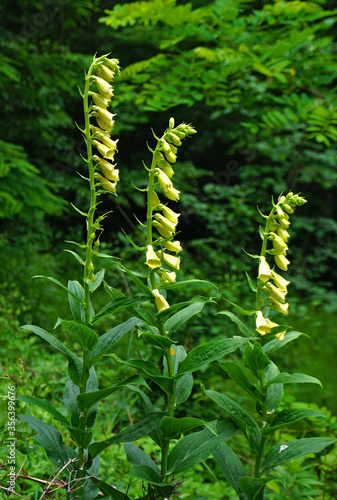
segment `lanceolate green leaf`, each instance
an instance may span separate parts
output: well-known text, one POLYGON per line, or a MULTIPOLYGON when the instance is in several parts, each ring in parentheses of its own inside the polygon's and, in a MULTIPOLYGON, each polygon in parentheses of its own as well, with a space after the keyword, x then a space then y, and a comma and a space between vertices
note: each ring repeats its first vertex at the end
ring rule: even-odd
POLYGON ((294 331, 291 331, 286 333, 284 340, 280 341, 278 339, 274 339, 263 346, 263 351, 265 354, 273 352, 283 347, 288 343, 294 340, 295 340, 302 335, 306 335, 302 333, 294 331))
POLYGON ((124 443, 124 447, 126 454, 128 462, 133 465, 145 465, 151 468, 159 474, 160 470, 157 464, 142 450, 132 443, 124 443))
POLYGON ((116 355, 112 354, 110 356, 120 363, 124 364, 133 368, 141 372, 147 376, 164 390, 168 395, 173 393, 173 379, 168 377, 163 376, 154 363, 148 360, 148 361, 136 359, 131 359, 127 361, 122 360, 116 355))
POLYGON ((76 300, 77 302, 82 303, 81 299, 74 293, 66 287, 58 280, 56 278, 44 276, 42 275, 37 275, 33 277, 36 278, 43 278, 48 280, 56 284, 62 288, 76 300))
POLYGON ((149 300, 148 296, 136 296, 132 297, 124 297, 118 298, 104 306, 94 317, 91 324, 94 324, 103 319, 119 312, 127 309, 131 306, 142 303, 143 302, 149 300))
POLYGON ((248 440, 249 445, 254 452, 257 453, 260 443, 261 437, 261 433, 259 428, 257 424, 249 414, 239 405, 234 401, 223 394, 210 390, 205 390, 205 394, 207 395, 222 408, 228 413, 235 423, 246 436, 248 440))
POLYGON ((168 457, 168 471, 172 474, 179 474, 193 467, 198 463, 207 459, 219 444, 223 441, 231 438, 237 430, 236 426, 228 419, 217 422, 217 427, 218 437, 208 429, 193 433, 181 439, 171 451, 168 457))
POLYGON ((322 386, 321 382, 317 379, 311 376, 305 374, 297 373, 292 374, 286 373, 281 373, 274 378, 268 381, 267 386, 269 386, 273 384, 277 384, 282 383, 280 384, 297 383, 312 383, 320 385, 322 388, 322 386))
POLYGON ((200 313, 203 308, 205 304, 205 301, 199 302, 194 302, 175 314, 167 320, 164 324, 165 330, 171 334, 178 330, 183 324, 196 314, 200 313))
POLYGON ((68 283, 68 287, 69 293, 68 298, 70 307, 74 320, 80 323, 85 323, 84 295, 85 295, 84 289, 78 281, 74 281, 70 280, 68 283), (78 297, 75 300, 74 296, 78 297))
POLYGON ((202 426, 204 425, 202 420, 196 418, 188 417, 177 418, 169 417, 164 417, 161 422, 161 428, 164 438, 173 439, 179 439, 182 433, 187 431, 196 427, 202 426))
POLYGON ((162 289, 167 289, 165 290, 173 289, 188 285, 195 284, 206 284, 211 286, 217 289, 217 286, 209 281, 196 279, 190 279, 192 280, 187 280, 179 281, 175 283, 167 283, 160 285, 161 290, 162 289))
POLYGON ((303 438, 273 446, 267 453, 262 464, 263 469, 274 467, 291 459, 312 453, 318 453, 328 446, 336 442, 336 439, 314 437, 312 438, 303 438))
POLYGON ((124 387, 129 384, 144 383, 144 381, 138 376, 132 376, 120 383, 113 386, 109 388, 103 389, 97 391, 89 392, 84 393, 77 396, 78 406, 80 411, 86 411, 98 402, 107 397, 111 394, 124 387))
POLYGON ((250 381, 242 369, 236 363, 230 362, 220 364, 221 368, 228 373, 229 377, 233 379, 237 384, 261 404, 264 400, 264 396, 260 390, 254 385, 250 381))
POLYGON ((252 337, 253 335, 253 331, 239 318, 236 315, 229 311, 221 311, 217 314, 222 314, 227 316, 237 325, 239 329, 244 335, 248 337, 252 337))
POLYGON ((25 325, 20 328, 22 328, 31 331, 45 340, 54 347, 61 352, 67 357, 69 364, 69 375, 75 384, 79 385, 81 380, 82 367, 82 363, 80 359, 74 354, 63 344, 57 339, 49 333, 41 328, 37 326, 33 325, 25 325))
POLYGON ((235 351, 240 346, 246 343, 248 339, 237 337, 227 339, 212 341, 204 345, 198 346, 189 352, 187 356, 180 364, 177 376, 180 377, 186 373, 194 372, 206 364, 221 358, 235 351))
POLYGON ((87 350, 91 350, 95 348, 98 341, 98 337, 97 333, 85 325, 75 321, 71 321, 63 320, 61 324, 65 331, 72 335, 76 341, 80 344, 81 348, 87 350))
MULTIPOLYGON (((279 383, 280 384, 273 384, 268 387, 267 392, 267 411, 271 412, 275 412, 278 408, 282 401, 284 392, 283 384, 279 383)), ((279 374, 279 370, 277 366, 272 362, 271 362, 264 371, 265 382, 266 384, 275 377, 279 374)))
POLYGON ((299 409, 296 408, 292 409, 285 409, 278 413, 272 422, 271 426, 266 428, 262 430, 262 434, 266 435, 278 429, 295 422, 301 419, 308 418, 316 418, 321 417, 326 418, 324 414, 318 411, 310 409, 299 409))
POLYGON ((94 476, 93 477, 92 475, 91 480, 98 488, 104 495, 108 495, 112 500, 130 500, 128 496, 127 497, 127 493, 119 491, 113 484, 113 486, 106 483, 94 476))
POLYGON ((238 457, 226 443, 220 443, 216 449, 213 453, 215 459, 230 485, 233 487, 238 495, 240 491, 238 483, 240 478, 246 475, 246 471, 243 465, 238 457))
POLYGON ((140 321, 138 318, 130 318, 125 322, 113 328, 99 338, 98 342, 96 347, 89 357, 89 365, 92 366, 99 359, 104 355, 110 353, 116 343, 140 321))
POLYGON ((252 500, 263 500, 264 496, 263 492, 266 484, 270 479, 266 478, 255 478, 248 476, 244 476, 239 479, 239 487, 241 491, 245 494, 247 499, 252 500))
POLYGON ((75 451, 62 443, 62 437, 58 430, 53 427, 30 415, 19 415, 20 420, 27 422, 36 432, 34 439, 44 448, 49 459, 53 464, 61 466, 67 463, 71 459, 77 458, 77 455, 75 451))
POLYGON ((146 415, 138 422, 135 424, 126 428, 109 439, 96 443, 92 443, 89 447, 89 451, 93 459, 96 456, 113 443, 121 443, 132 442, 137 440, 151 433, 163 416, 163 413, 159 412, 154 412, 146 415))
POLYGON ((117 267, 123 272, 126 272, 141 292, 152 298, 153 297, 151 289, 145 285, 137 275, 131 271, 127 269, 119 263, 117 267))
POLYGON ((37 398, 29 396, 21 396, 16 399, 37 406, 41 408, 45 411, 52 415, 64 425, 67 425, 68 423, 66 419, 48 400, 42 399, 37 398))

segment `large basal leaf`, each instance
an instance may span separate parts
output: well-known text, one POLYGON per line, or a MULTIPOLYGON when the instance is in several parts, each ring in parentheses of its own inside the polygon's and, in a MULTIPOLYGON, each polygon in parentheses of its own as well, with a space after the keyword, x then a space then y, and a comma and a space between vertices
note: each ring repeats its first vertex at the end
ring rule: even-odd
POLYGON ((82 363, 80 359, 73 353, 63 344, 51 334, 39 327, 34 325, 25 325, 20 328, 22 328, 31 331, 45 340, 51 345, 59 351, 63 353, 67 357, 69 364, 69 375, 72 380, 75 384, 80 385, 81 378, 82 372, 82 363))
POLYGON ((180 439, 181 434, 196 427, 199 427, 204 425, 203 421, 199 419, 190 417, 175 418, 173 417, 164 417, 161 422, 161 427, 162 433, 164 438, 173 439, 180 439))
POLYGON ((195 315, 201 312, 205 304, 208 300, 205 299, 204 301, 193 302, 189 305, 178 312, 165 321, 164 325, 165 331, 166 331, 172 334, 178 330, 183 324, 195 315))
POLYGON ((305 334, 301 333, 302 332, 290 331, 292 332, 287 332, 283 340, 281 341, 277 339, 274 339, 263 346, 263 351, 265 354, 273 352, 283 347, 290 342, 305 334))
POLYGON ((264 396, 260 390, 254 385, 250 381, 240 366, 232 362, 220 363, 221 368, 227 373, 232 380, 233 380, 243 389, 256 400, 261 404, 263 404, 264 396))
POLYGON ((249 339, 238 337, 232 338, 212 341, 206 344, 196 347, 190 351, 185 359, 179 364, 178 377, 188 373, 194 372, 206 364, 210 363, 225 356, 230 353, 234 352, 238 347, 246 343, 249 339))
POLYGON ((193 433, 181 439, 172 450, 168 457, 168 470, 170 474, 179 474, 193 467, 198 463, 207 459, 221 442, 229 439, 234 435, 237 430, 237 428, 230 419, 217 422, 217 429, 218 435, 216 435, 208 429, 193 433))
POLYGON ((130 426, 106 440, 100 442, 94 443, 89 446, 89 451, 93 459, 96 456, 113 443, 117 442, 119 443, 123 443, 135 441, 151 433, 163 416, 163 413, 159 412, 154 412, 146 415, 138 422, 134 425, 130 426))
POLYGON ((58 430, 53 427, 30 415, 19 415, 19 419, 28 423, 33 428, 36 433, 34 439, 44 448, 49 459, 52 463, 61 467, 69 461, 69 459, 74 459, 78 457, 75 451, 62 443, 62 437, 58 430))
POLYGON ((262 434, 266 435, 278 429, 295 422, 302 419, 307 418, 317 418, 321 417, 326 418, 324 414, 318 411, 310 409, 301 409, 296 408, 292 409, 283 409, 274 419, 270 427, 266 427, 266 428, 262 430, 262 434))
POLYGON ((138 324, 140 320, 137 318, 130 318, 125 322, 117 326, 110 330, 99 338, 97 345, 94 350, 89 356, 89 366, 91 366, 97 362, 102 356, 111 352, 115 344, 127 333, 138 324))
POLYGON ((318 453, 328 446, 336 442, 337 439, 333 439, 317 437, 313 438, 305 438, 296 440, 273 446, 266 454, 262 464, 263 470, 278 465, 294 458, 313 453, 318 453))
POLYGON ((90 328, 83 324, 79 323, 75 321, 70 321, 64 320, 60 323, 66 332, 73 336, 73 337, 80 345, 82 349, 87 350, 93 350, 96 346, 99 338, 96 332, 90 328))
POLYGON ((220 443, 216 449, 213 453, 215 459, 230 485, 234 488, 238 495, 240 494, 239 484, 238 483, 240 478, 246 475, 245 469, 243 465, 238 457, 226 443, 220 443))
POLYGON ((223 394, 210 390, 204 390, 205 394, 211 398, 215 402, 223 409, 228 413, 235 423, 246 436, 248 440, 249 445, 254 452, 257 453, 260 443, 261 437, 261 433, 259 428, 257 424, 249 414, 239 405, 234 401, 223 394))
POLYGON ((277 384, 300 383, 312 383, 320 385, 322 388, 322 386, 321 382, 317 379, 311 376, 305 374, 299 373, 290 374, 288 373, 282 372, 274 378, 268 381, 267 386, 269 386, 273 384, 277 384))

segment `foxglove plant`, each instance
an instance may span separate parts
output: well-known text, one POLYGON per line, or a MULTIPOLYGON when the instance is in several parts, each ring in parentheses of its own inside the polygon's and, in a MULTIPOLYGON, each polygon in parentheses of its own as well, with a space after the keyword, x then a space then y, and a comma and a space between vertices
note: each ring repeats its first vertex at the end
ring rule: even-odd
MULTIPOLYGON (((176 126, 173 117, 169 122, 169 127, 159 139, 155 134, 156 146, 151 150, 152 160, 148 170, 147 205, 146 234, 144 246, 133 244, 141 254, 144 267, 144 273, 135 273, 113 258, 116 268, 132 280, 138 292, 130 296, 111 286, 104 279, 104 269, 95 272, 96 257, 109 257, 99 251, 104 215, 96 216, 97 199, 106 193, 116 195, 119 172, 114 162, 118 142, 110 137, 114 124, 114 116, 108 109, 113 93, 112 83, 118 70, 118 60, 103 56, 94 59, 85 77, 85 87, 82 93, 85 123, 82 131, 87 147, 87 175, 80 174, 89 184, 89 207, 86 212, 74 207, 86 220, 87 238, 85 244, 72 242, 81 254, 68 250, 76 259, 83 269, 83 282, 70 280, 66 286, 54 278, 47 278, 67 292, 73 320, 58 319, 55 328, 61 326, 68 337, 63 344, 56 336, 35 325, 24 325, 25 329, 36 334, 66 356, 68 363, 68 374, 63 399, 70 415, 63 414, 49 401, 28 396, 18 398, 23 402, 40 407, 64 429, 63 436, 57 428, 29 414, 19 416, 36 432, 34 438, 45 450, 50 460, 58 470, 57 475, 67 472, 67 480, 56 484, 66 490, 66 499, 93 500, 102 495, 117 500, 129 500, 129 493, 99 479, 100 453, 115 443, 123 443, 130 468, 129 476, 142 482, 146 500, 170 498, 180 483, 177 477, 213 453, 228 480, 242 500, 261 499, 273 467, 286 460, 322 449, 334 440, 310 438, 274 446, 265 454, 266 439, 276 430, 299 419, 322 415, 314 410, 277 411, 282 400, 283 384, 294 382, 320 382, 306 375, 281 373, 267 355, 300 336, 299 332, 287 332, 288 328, 269 319, 270 309, 287 315, 288 305, 285 301, 289 282, 272 268, 268 259, 273 256, 276 266, 285 271, 289 263, 286 256, 290 214, 306 200, 291 193, 279 199, 266 218, 266 226, 261 232, 263 242, 259 262, 259 273, 256 285, 250 277, 249 283, 256 296, 256 308, 250 311, 239 310, 255 317, 255 329, 251 329, 232 313, 223 312, 236 322, 244 336, 214 340, 198 346, 187 353, 183 345, 182 326, 202 310, 212 299, 196 296, 178 304, 167 294, 179 287, 187 287, 202 283, 214 286, 208 282, 199 280, 178 281, 176 273, 180 270, 181 242, 175 238, 180 214, 168 205, 179 200, 180 191, 173 185, 174 167, 182 140, 196 132, 193 127, 184 123, 176 126), (244 365, 256 382, 252 382, 241 367, 231 362, 222 364, 223 369, 257 402, 258 423, 234 401, 222 394, 209 390, 204 392, 226 411, 226 415, 210 422, 186 415, 177 419, 176 408, 188 399, 193 387, 193 372, 237 350, 242 350, 244 365), (95 441, 94 428, 99 402, 120 389, 138 395, 142 416, 136 423, 118 431, 103 441, 95 441), (159 354, 158 359, 121 359, 114 352, 116 343, 127 333, 135 329, 143 341, 159 354), (99 390, 95 368, 104 355, 113 363, 120 363, 131 371, 129 378, 99 390), (255 457, 255 477, 248 476, 241 462, 225 442, 239 430, 243 432, 255 457), (108 321, 120 312, 130 313, 129 319, 99 335, 95 329, 102 320, 108 321), (95 312, 91 297, 102 283, 109 299, 99 312, 95 312), (133 442, 150 436, 158 453, 154 460, 133 442), (155 400, 150 399, 159 391, 163 397, 155 400), (65 436, 70 446, 62 443, 65 436)), ((45 495, 54 484, 46 481, 45 495)))
POLYGON ((243 366, 233 362, 225 362, 220 365, 230 378, 253 399, 257 410, 256 419, 236 402, 224 394, 211 390, 205 390, 206 394, 229 416, 246 438, 253 457, 254 465, 253 475, 248 475, 245 467, 231 447, 223 442, 213 454, 229 483, 234 489, 241 500, 263 500, 267 482, 276 478, 274 468, 278 465, 294 458, 321 451, 335 440, 320 438, 306 438, 275 444, 274 432, 302 419, 314 417, 325 417, 321 412, 309 409, 289 409, 282 407, 284 384, 295 383, 308 383, 321 384, 316 378, 300 373, 291 374, 280 371, 276 364, 269 358, 269 354, 284 347, 290 342, 301 336, 300 332, 290 331, 288 326, 279 324, 268 316, 273 312, 288 315, 289 304, 286 302, 287 288, 291 282, 275 271, 275 266, 282 271, 287 271, 290 262, 287 258, 290 218, 296 207, 307 203, 304 198, 291 192, 285 196, 281 195, 275 205, 274 201, 269 215, 262 215, 265 220, 265 227, 260 229, 262 244, 260 255, 250 255, 259 261, 257 281, 247 275, 249 285, 255 296, 255 310, 246 310, 238 305, 232 304, 243 314, 255 317, 255 328, 252 328, 230 311, 221 312, 229 317, 249 340, 241 350, 243 366), (266 451, 267 442, 271 442, 270 448, 266 451), (272 247, 267 247, 271 241, 272 247))

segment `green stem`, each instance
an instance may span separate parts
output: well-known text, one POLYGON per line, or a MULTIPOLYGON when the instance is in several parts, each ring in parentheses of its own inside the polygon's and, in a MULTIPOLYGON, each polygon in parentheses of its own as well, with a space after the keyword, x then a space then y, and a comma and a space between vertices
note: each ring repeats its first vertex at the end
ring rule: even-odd
MULTIPOLYGON (((270 225, 273 217, 274 209, 273 209, 267 218, 266 224, 265 226, 263 240, 261 249, 260 256, 265 257, 266 255, 267 246, 268 240, 268 236, 270 229, 270 225)), ((261 310, 261 306, 262 300, 261 301, 262 289, 264 283, 262 280, 258 279, 256 294, 256 311, 260 311, 261 310)))
MULTIPOLYGON (((267 389, 265 386, 265 380, 264 376, 263 371, 260 371, 260 376, 261 390, 265 397, 264 402, 262 406, 262 417, 263 425, 266 425, 268 418, 268 414, 267 412, 268 408, 267 393, 267 389)), ((255 469, 254 476, 259 479, 260 476, 261 464, 264 452, 266 441, 266 437, 261 434, 261 439, 258 452, 256 458, 255 465, 255 469)))
MULTIPOLYGON (((90 324, 90 297, 91 293, 89 283, 92 273, 93 243, 95 236, 94 220, 96 204, 96 197, 94 173, 94 169, 92 155, 92 148, 90 136, 90 117, 89 100, 90 78, 94 63, 90 67, 86 79, 85 88, 83 98, 83 102, 85 122, 85 138, 87 149, 87 160, 89 176, 90 192, 90 207, 87 216, 87 230, 86 257, 84 267, 84 306, 85 324, 90 324)), ((85 349, 83 353, 82 378, 80 386, 80 394, 86 393, 86 387, 89 376, 88 365, 89 352, 85 349)), ((79 476, 84 477, 84 450, 83 446, 78 446, 79 468, 79 476)), ((80 421, 79 425, 82 430, 86 430, 87 418, 87 410, 80 415, 80 421)))

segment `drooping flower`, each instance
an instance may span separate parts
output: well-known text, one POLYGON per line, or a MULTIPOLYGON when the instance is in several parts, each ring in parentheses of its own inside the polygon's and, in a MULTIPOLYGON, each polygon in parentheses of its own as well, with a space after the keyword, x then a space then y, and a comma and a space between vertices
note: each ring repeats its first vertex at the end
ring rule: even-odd
POLYGON ((168 241, 164 243, 164 247, 168 250, 172 252, 178 253, 182 251, 182 247, 181 246, 180 241, 168 241))
POLYGON ((147 246, 146 259, 146 263, 152 270, 161 266, 161 261, 159 257, 157 255, 152 246, 153 245, 149 245, 147 246))
POLYGON ((285 297, 287 292, 285 291, 283 291, 278 288, 273 284, 269 282, 263 288, 269 295, 269 296, 274 298, 282 303, 285 303, 285 297))
POLYGON ((262 311, 257 311, 256 314, 256 330, 262 335, 264 335, 271 332, 271 328, 267 321, 264 317, 262 311))
POLYGON ((272 269, 271 274, 272 279, 277 287, 281 290, 285 292, 287 291, 287 286, 289 285, 290 281, 287 280, 282 276, 277 273, 273 270, 272 269))
POLYGON ((158 289, 155 289, 151 291, 155 299, 155 302, 158 312, 159 313, 166 309, 167 309, 170 307, 168 303, 165 298, 160 293, 158 289))
POLYGON ((286 255, 274 255, 274 258, 276 265, 282 270, 287 272, 288 266, 290 263, 290 261, 284 256, 286 255))
POLYGON ((111 192, 114 194, 116 194, 116 182, 111 182, 104 177, 97 173, 95 173, 95 176, 101 184, 104 190, 110 192, 111 192))
POLYGON ((287 303, 281 303, 272 297, 268 297, 270 298, 268 299, 271 306, 280 312, 285 315, 289 314, 288 313, 289 304, 287 303))
POLYGON ((166 263, 171 267, 177 270, 179 270, 180 266, 180 257, 175 256, 165 253, 163 253, 163 258, 166 263))
POLYGON ((271 270, 269 265, 264 256, 260 256, 259 269, 258 273, 258 277, 261 281, 266 282, 271 279, 271 270))

